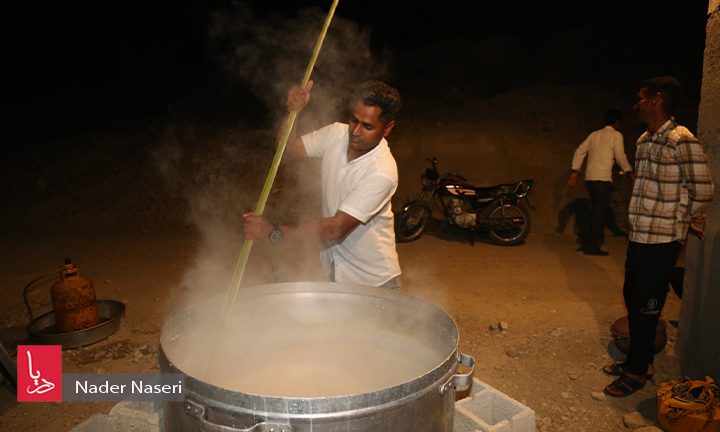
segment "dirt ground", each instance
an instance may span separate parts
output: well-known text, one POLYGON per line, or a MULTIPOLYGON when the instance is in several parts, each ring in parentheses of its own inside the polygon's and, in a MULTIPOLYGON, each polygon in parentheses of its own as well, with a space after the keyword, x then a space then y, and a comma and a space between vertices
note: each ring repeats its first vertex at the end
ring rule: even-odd
MULTIPOLYGON (((588 133, 602 125, 592 119, 616 101, 602 92, 575 87, 534 89, 454 107, 414 108, 428 105, 409 103, 408 121, 401 119, 389 142, 399 164, 401 183, 393 203, 395 207, 419 191, 419 175, 425 168, 424 158, 435 156, 441 161, 440 170, 459 171, 477 186, 535 177, 538 181, 536 193, 531 197, 533 225, 525 244, 515 247, 497 247, 481 235, 473 239, 435 223, 419 241, 397 245, 403 274, 403 292, 437 303, 453 317, 460 329, 460 350, 476 359, 475 376, 536 411, 538 431, 623 430, 622 415, 637 410, 650 420, 655 416, 655 387, 650 384, 627 399, 592 399, 611 379, 598 370, 602 365, 623 358, 611 342, 609 324, 626 313, 622 303, 623 269, 627 239, 606 230, 607 258, 581 254, 572 227, 587 194, 582 183, 571 190, 565 187, 573 150, 588 133), (568 107, 552 118, 534 114, 548 105, 568 107), (596 112, 585 104, 571 103, 579 95, 590 95, 596 112), (508 324, 508 331, 493 330, 501 320, 508 324)), ((83 275, 94 281, 98 299, 122 300, 128 308, 119 332, 89 347, 63 351, 63 373, 107 373, 157 372, 157 341, 164 320, 189 302, 224 291, 242 245, 239 212, 253 207, 271 154, 271 133, 232 124, 144 128, 134 133, 98 133, 51 145, 31 158, 33 169, 6 166, 4 177, 8 192, 0 201, 2 248, 0 252, 0 295, 0 339, 13 355, 29 320, 22 297, 23 287, 31 280, 58 267, 67 256, 73 259, 83 275)), ((114 403, 16 403, 6 382, 0 389, 0 431, 67 431, 91 415, 108 412, 114 403)), ((315 247, 255 245, 244 284, 248 285, 277 280, 323 280, 315 247)), ((304 220, 318 215, 317 178, 312 163, 283 167, 265 214, 278 220, 304 220)), ((680 377, 674 347, 680 301, 670 292, 663 317, 670 322, 668 347, 656 357, 656 382, 680 377)), ((613 203, 620 229, 627 229, 623 212, 629 198, 627 179, 617 175, 613 203)), ((48 282, 31 291, 30 302, 36 316, 51 309, 48 282)), ((624 133, 629 144, 638 136, 632 126, 624 133)))

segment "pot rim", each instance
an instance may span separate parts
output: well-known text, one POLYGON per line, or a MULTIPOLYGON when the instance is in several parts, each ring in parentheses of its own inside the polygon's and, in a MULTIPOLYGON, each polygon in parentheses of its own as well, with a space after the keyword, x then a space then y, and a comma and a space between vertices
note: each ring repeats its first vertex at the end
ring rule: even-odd
MULTIPOLYGON (((307 294, 326 293, 349 294, 367 296, 433 311, 442 317, 449 328, 453 342, 453 348, 439 365, 410 381, 382 389, 364 393, 337 396, 304 398, 269 396, 240 392, 213 385, 183 371, 172 363, 163 346, 163 341, 169 331, 168 322, 182 320, 184 315, 191 313, 198 303, 185 307, 167 320, 160 335, 159 358, 162 370, 166 373, 182 373, 186 375, 186 397, 190 399, 205 399, 224 404, 229 410, 240 411, 248 410, 257 413, 260 408, 269 413, 284 413, 288 415, 303 415, 329 413, 375 407, 431 390, 444 384, 456 371, 460 362, 459 337, 456 323, 445 311, 432 303, 407 294, 382 288, 353 284, 345 284, 326 282, 293 282, 289 283, 264 285, 242 289, 237 298, 260 296, 283 293, 307 294)), ((199 303, 213 301, 213 297, 199 303)))

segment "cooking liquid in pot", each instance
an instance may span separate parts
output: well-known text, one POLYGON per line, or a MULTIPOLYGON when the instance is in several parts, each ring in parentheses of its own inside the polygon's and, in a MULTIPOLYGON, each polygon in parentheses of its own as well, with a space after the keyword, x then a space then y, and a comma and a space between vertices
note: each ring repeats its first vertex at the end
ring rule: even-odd
POLYGON ((431 371, 444 362, 453 351, 456 341, 444 339, 434 320, 395 309, 384 301, 362 296, 349 296, 332 293, 320 296, 291 294, 248 298, 238 302, 219 349, 212 370, 208 370, 209 356, 217 329, 217 307, 210 304, 204 309, 198 306, 187 318, 174 324, 172 331, 165 334, 162 344, 168 356, 180 370, 205 382, 233 391, 266 396, 303 398, 340 396, 381 390, 411 381, 431 371))
POLYGON ((221 358, 225 359, 206 381, 217 386, 240 392, 269 396, 306 398, 313 397, 329 397, 370 392, 401 384, 423 375, 440 363, 437 354, 411 341, 398 338, 381 338, 384 340, 316 340, 285 344, 269 350, 265 349, 261 355, 244 352, 233 353, 226 349, 221 358))

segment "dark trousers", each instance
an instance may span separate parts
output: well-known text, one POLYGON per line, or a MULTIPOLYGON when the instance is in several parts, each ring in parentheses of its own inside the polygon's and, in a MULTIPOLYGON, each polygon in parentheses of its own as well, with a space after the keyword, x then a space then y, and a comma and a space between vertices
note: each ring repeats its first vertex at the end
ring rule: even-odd
POLYGON ((593 246, 598 247, 602 244, 603 234, 607 214, 610 207, 610 199, 612 188, 612 183, 605 181, 585 181, 591 198, 591 213, 588 225, 585 231, 583 240, 586 246, 593 246))
POLYGON ((654 244, 646 244, 630 242, 627 252, 625 280, 623 290, 624 299, 628 314, 630 338, 631 338, 627 358, 623 365, 623 370, 636 375, 645 375, 649 364, 653 363, 655 352, 654 348, 658 321, 669 290, 669 283, 682 246, 680 242, 675 241, 670 243, 654 244))

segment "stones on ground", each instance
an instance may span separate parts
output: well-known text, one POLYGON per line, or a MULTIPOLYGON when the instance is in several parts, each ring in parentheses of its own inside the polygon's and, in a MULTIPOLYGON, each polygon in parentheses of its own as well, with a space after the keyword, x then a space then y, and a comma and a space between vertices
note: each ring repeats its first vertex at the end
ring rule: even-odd
POLYGON ((565 333, 565 329, 561 327, 557 327, 549 332, 549 335, 553 337, 559 338, 560 337, 565 333))
POLYGON ((572 406, 568 407, 568 410, 574 413, 576 413, 578 411, 576 407, 572 406))
POLYGON ((637 411, 624 414, 623 421, 626 427, 630 429, 637 429, 642 428, 648 426, 653 426, 654 422, 643 417, 642 414, 637 411))
POLYGON ((647 426, 637 429, 635 429, 635 432, 663 432, 663 430, 657 427, 653 426, 647 426))
POLYGON ((570 394, 566 392, 562 392, 561 395, 564 399, 570 399, 571 397, 571 395, 570 394))
POLYGON ((507 346, 506 354, 507 356, 512 358, 516 358, 520 356, 520 352, 518 350, 511 346, 509 346, 508 348, 507 346))
POLYGON ((110 284, 110 282, 111 282, 109 278, 106 278, 103 282, 106 284, 110 284))
POLYGON ((606 399, 606 397, 604 393, 600 392, 592 392, 591 395, 592 399, 596 400, 597 401, 605 401, 606 399))
POLYGON ((508 331, 509 329, 508 323, 504 321, 500 321, 498 325, 499 329, 504 331, 508 331))
POLYGON ((673 377, 671 374, 659 369, 653 374, 651 382, 652 381, 653 385, 658 386, 667 381, 673 380, 674 379, 676 380, 680 377, 673 377))
POLYGON ((147 345, 139 350, 146 355, 150 355, 155 353, 156 351, 155 347, 151 345, 147 345))
POLYGON ((579 375, 574 373, 569 373, 571 374, 568 374, 569 379, 575 381, 579 379, 579 375))
POLYGON ((493 331, 498 329, 496 325, 494 324, 490 324, 489 326, 489 330, 493 331))

